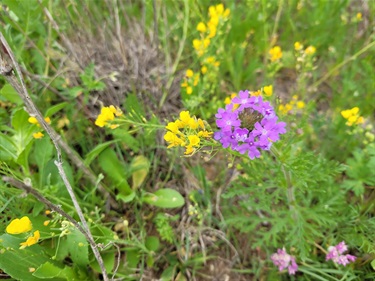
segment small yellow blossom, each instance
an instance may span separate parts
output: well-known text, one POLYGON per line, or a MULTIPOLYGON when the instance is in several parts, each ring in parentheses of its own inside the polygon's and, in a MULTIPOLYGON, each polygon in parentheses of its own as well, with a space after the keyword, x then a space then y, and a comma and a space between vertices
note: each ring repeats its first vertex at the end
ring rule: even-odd
POLYGON ((192 94, 193 90, 192 87, 188 86, 186 89, 186 93, 189 95, 192 94))
POLYGON ((57 121, 57 128, 60 129, 64 127, 64 126, 68 126, 70 124, 70 120, 68 119, 66 115, 65 115, 57 121))
POLYGON ((294 49, 297 51, 301 50, 303 47, 303 45, 299 42, 298 41, 294 43, 294 49))
POLYGON ((187 144, 186 149, 184 153, 185 155, 189 155, 193 153, 194 151, 194 149, 192 145, 188 145, 187 144))
POLYGON ((197 29, 198 31, 202 33, 204 33, 208 30, 207 29, 206 25, 202 22, 200 22, 199 24, 198 22, 197 29))
POLYGON ((188 85, 187 81, 183 81, 185 82, 181 83, 181 87, 186 88, 188 85))
POLYGON ((51 211, 50 210, 46 210, 45 213, 47 215, 51 214, 51 211))
POLYGON ((353 124, 357 124, 356 125, 364 123, 364 119, 363 117, 359 115, 359 109, 358 107, 354 107, 351 109, 341 111, 341 115, 346 119, 347 119, 346 125, 348 126, 352 126, 353 124))
POLYGON ((297 104, 296 103, 298 109, 303 109, 305 107, 305 103, 302 101, 298 101, 297 104))
POLYGON ((316 52, 316 48, 314 46, 310 46, 305 49, 305 53, 308 55, 312 55, 316 52))
POLYGON ((169 144, 170 145, 166 148, 170 148, 172 147, 181 145, 183 142, 177 135, 173 133, 168 131, 164 136, 164 140, 166 140, 169 144))
MULTIPOLYGON (((110 107, 102 107, 101 112, 98 116, 94 124, 100 127, 103 127, 108 124, 108 121, 110 121, 114 120, 115 116, 117 117, 122 115, 122 111, 118 108, 116 108, 112 105, 108 106, 110 107)), ((118 125, 110 126, 112 129, 118 127, 118 125)))
POLYGON ((186 72, 186 77, 191 78, 194 74, 194 73, 191 69, 187 69, 186 72))
POLYGON ((362 20, 362 13, 360 12, 359 11, 356 15, 356 17, 358 21, 362 20))
POLYGON ((282 58, 282 51, 280 47, 278 46, 276 46, 272 48, 269 52, 270 56, 271 56, 270 60, 273 62, 278 60, 282 58))
POLYGON ((33 137, 36 139, 39 139, 43 137, 45 135, 41 132, 35 132, 37 133, 33 133, 33 137))
POLYGON ((258 90, 253 92, 251 91, 250 90, 250 95, 253 96, 261 96, 261 92, 262 91, 258 90))
POLYGON ((206 74, 208 69, 207 68, 206 66, 202 66, 201 68, 201 72, 202 74, 206 74))
POLYGON ((34 232, 33 236, 26 238, 28 239, 24 242, 20 243, 21 246, 20 249, 23 249, 29 246, 31 246, 35 244, 39 241, 40 237, 40 233, 38 230, 34 232))
POLYGON ((189 137, 188 135, 189 143, 192 146, 199 146, 200 140, 200 138, 196 135, 190 135, 189 137))
POLYGON ((43 222, 44 227, 45 226, 48 226, 51 221, 49 220, 47 220, 43 222))
POLYGON ((267 86, 266 85, 263 89, 264 92, 266 96, 272 96, 273 92, 273 86, 271 85, 267 86))
POLYGON ((176 122, 169 122, 167 126, 166 125, 166 129, 170 130, 173 133, 177 134, 179 132, 179 128, 176 122))
POLYGON ((6 232, 10 234, 18 234, 27 232, 31 230, 32 228, 32 224, 30 220, 27 216, 25 216, 20 219, 16 219, 12 220, 8 226, 6 228, 6 232))
MULTIPOLYGON (((28 119, 28 122, 32 124, 34 124, 40 127, 40 125, 38 121, 34 116, 30 116, 28 119)), ((51 121, 49 117, 45 117, 44 119, 47 124, 51 124, 51 121)))

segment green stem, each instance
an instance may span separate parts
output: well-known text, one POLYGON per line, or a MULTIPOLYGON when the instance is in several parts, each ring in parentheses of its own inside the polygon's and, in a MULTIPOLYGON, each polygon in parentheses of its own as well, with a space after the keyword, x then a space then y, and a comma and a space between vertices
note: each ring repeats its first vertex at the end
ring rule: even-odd
POLYGON ((281 168, 284 175, 284 177, 286 181, 286 187, 287 187, 286 191, 286 195, 289 207, 289 209, 292 213, 292 216, 295 221, 297 218, 297 211, 295 207, 296 205, 296 201, 294 193, 294 187, 292 183, 291 176, 291 172, 287 170, 286 166, 284 162, 280 161, 280 153, 275 146, 271 146, 271 153, 278 159, 281 164, 281 168))
POLYGON ((311 88, 313 89, 317 87, 326 80, 339 69, 345 65, 349 62, 356 59, 359 56, 375 45, 375 41, 373 41, 352 56, 343 61, 334 67, 321 78, 312 85, 311 88))

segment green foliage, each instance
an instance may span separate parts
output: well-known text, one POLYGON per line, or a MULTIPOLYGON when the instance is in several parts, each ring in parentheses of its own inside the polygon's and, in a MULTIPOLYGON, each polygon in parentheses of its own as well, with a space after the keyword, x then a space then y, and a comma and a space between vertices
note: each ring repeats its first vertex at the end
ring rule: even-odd
MULTIPOLYGON (((211 5, 220 4, 203 1, 142 1, 136 4, 125 1, 105 1, 3 0, 0 9, 0 30, 10 45, 24 71, 26 87, 43 116, 51 118, 51 125, 82 163, 63 150, 63 167, 78 199, 111 278, 127 280, 153 279, 168 280, 202 280, 229 277, 234 280, 369 280, 375 279, 374 202, 375 169, 374 122, 374 72, 375 42, 373 33, 375 5, 370 1, 360 5, 350 0, 284 1, 271 0, 225 1, 223 9, 230 9, 229 16, 220 18, 216 26, 211 5), (269 85, 273 85, 273 95, 266 98, 275 108, 280 120, 287 123, 288 132, 257 160, 222 147, 210 138, 200 139, 203 148, 190 157, 182 157, 180 150, 166 149, 163 137, 168 120, 185 110, 204 120, 206 129, 215 131, 215 113, 232 94, 245 89, 255 91, 269 85), (357 256, 357 261, 344 266, 326 260, 327 248, 342 241, 348 244, 348 253, 357 256), (270 256, 282 247, 294 257, 299 267, 294 277, 273 265, 270 256), (109 114, 106 126, 98 128, 94 123, 102 107, 109 109, 108 101, 118 102, 113 106, 122 110, 122 114, 109 114), (357 106, 364 122, 348 126, 341 112, 357 106), (201 55, 193 40, 208 39, 213 24, 216 32, 201 55), (276 46, 281 46, 282 58, 272 61, 269 51, 276 46), (207 33, 196 29, 199 23, 206 24, 207 33), (317 48, 311 55, 306 52, 308 46, 317 48), (50 12, 54 22, 45 14, 44 8, 50 12), (300 42, 301 50, 295 47, 294 42, 300 42), (84 167, 93 175, 90 180, 84 167)), ((0 231, 0 270, 17 280, 100 280, 100 268, 84 235, 57 213, 42 215, 46 207, 32 196, 12 187, 6 177, 16 179, 33 188, 77 220, 77 214, 55 164, 56 150, 47 133, 39 125, 28 122, 30 116, 16 90, 4 80, 0 80, 0 231), (10 235, 4 230, 11 220, 27 215, 31 218, 34 230, 41 230, 41 239, 36 244, 21 250, 20 245, 31 233, 10 235), (44 138, 34 138, 36 132, 43 132, 44 138)), ((4 49, 0 48, 0 59, 10 60, 4 49)))

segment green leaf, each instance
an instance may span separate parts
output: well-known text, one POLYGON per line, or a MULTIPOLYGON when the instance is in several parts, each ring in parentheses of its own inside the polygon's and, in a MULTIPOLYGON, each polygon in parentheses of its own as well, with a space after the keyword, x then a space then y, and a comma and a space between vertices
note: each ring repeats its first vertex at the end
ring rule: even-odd
POLYGON ((98 160, 99 164, 105 173, 114 183, 122 194, 127 195, 131 194, 132 191, 127 181, 126 172, 125 168, 122 163, 118 159, 116 154, 111 148, 107 148, 99 155, 98 160))
POLYGON ((156 252, 159 248, 160 246, 160 242, 158 237, 154 236, 149 236, 146 238, 145 245, 148 250, 156 252))
POLYGON ((10 102, 14 103, 18 105, 22 104, 23 102, 22 100, 14 88, 9 84, 5 84, 1 90, 0 91, 0 97, 2 97, 6 100, 10 102))
POLYGON ((48 161, 53 157, 53 147, 49 138, 43 138, 35 142, 35 146, 34 151, 35 162, 37 163, 39 170, 39 171, 43 170, 48 161))
MULTIPOLYGON (((26 239, 7 234, 0 235, 0 268, 7 274, 13 278, 17 280, 26 281, 36 281, 41 280, 33 276, 30 270, 35 269, 47 262, 51 259, 46 255, 44 250, 41 246, 37 244, 31 246, 24 249, 19 249, 20 243, 25 241, 26 239)), ((47 279, 50 280, 56 280, 54 279, 47 279)))
POLYGON ((50 117, 67 106, 68 104, 68 102, 64 102, 60 103, 51 107, 46 111, 45 116, 46 117, 50 117))
POLYGON ((49 262, 46 262, 36 269, 36 270, 32 275, 39 278, 44 279, 49 278, 60 277, 60 275, 63 269, 54 265, 49 262))
POLYGON ((84 162, 86 165, 90 165, 93 160, 104 150, 110 145, 119 141, 120 140, 113 140, 111 141, 107 141, 109 142, 102 143, 98 145, 87 154, 85 158, 84 162))
POLYGON ((125 195, 121 194, 121 193, 116 196, 116 200, 121 200, 125 203, 128 203, 132 201, 135 197, 136 194, 133 190, 129 195, 125 195))
POLYGON ((12 139, 12 138, 4 134, 0 134, 0 160, 7 161, 11 160, 15 160, 17 157, 17 148, 12 139))
POLYGON ((154 206, 164 208, 177 208, 183 206, 185 203, 184 199, 181 194, 177 191, 169 188, 164 188, 166 189, 161 189, 152 194, 147 194, 142 198, 143 202, 147 203, 154 206))
POLYGON ((141 155, 139 155, 134 158, 131 164, 130 169, 132 172, 132 181, 133 183, 132 188, 135 189, 139 188, 145 179, 148 173, 150 164, 149 160, 145 157, 141 155))

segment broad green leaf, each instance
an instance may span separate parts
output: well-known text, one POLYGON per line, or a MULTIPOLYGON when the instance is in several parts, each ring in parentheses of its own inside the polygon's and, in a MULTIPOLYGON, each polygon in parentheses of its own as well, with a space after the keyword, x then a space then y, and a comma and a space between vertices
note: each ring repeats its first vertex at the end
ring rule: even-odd
POLYGON ((84 161, 86 165, 90 165, 93 160, 104 150, 110 145, 119 141, 120 140, 112 140, 98 145, 87 154, 84 161))
MULTIPOLYGON (((7 274, 13 278, 17 280, 26 281, 37 281, 41 279, 34 277, 30 271, 35 270, 43 264, 51 260, 45 253, 43 249, 40 245, 36 244, 21 250, 20 248, 20 243, 25 241, 26 237, 22 238, 17 237, 14 235, 4 234, 0 236, 0 268, 7 274)), ((56 280, 54 279, 44 279, 47 280, 56 280)))
POLYGON ((185 202, 184 199, 181 194, 177 191, 169 188, 164 188, 166 189, 161 189, 155 192, 156 193, 146 194, 142 199, 143 201, 151 205, 163 208, 177 208, 183 206, 185 202))
POLYGON ((35 161, 37 164, 40 172, 44 168, 46 164, 53 156, 53 151, 54 149, 49 138, 45 137, 36 141, 35 140, 35 144, 34 153, 35 161))
POLYGON ((134 158, 131 164, 130 169, 132 172, 132 181, 133 183, 132 188, 135 189, 139 188, 144 181, 148 173, 150 164, 149 160, 145 156, 139 155, 134 158))
POLYGON ((99 164, 105 173, 113 182, 122 194, 127 195, 131 194, 132 190, 127 182, 126 173, 125 167, 123 165, 118 159, 116 154, 111 148, 107 148, 99 155, 98 160, 99 164))
POLYGON ((61 277, 61 273, 63 269, 49 262, 46 262, 36 269, 36 270, 32 275, 34 276, 42 279, 51 278, 61 277))
POLYGON ((145 244, 146 248, 151 251, 155 251, 154 252, 158 250, 160 246, 160 242, 158 237, 154 236, 148 236, 146 239, 145 244))
POLYGON ((19 105, 23 103, 22 99, 20 97, 14 88, 9 84, 5 84, 1 90, 0 91, 0 96, 4 98, 8 101, 16 104, 19 105))
POLYGON ((85 237, 81 232, 76 229, 75 229, 68 235, 67 236, 66 242, 66 246, 68 249, 71 258, 74 263, 80 266, 85 266, 89 264, 88 251, 88 242, 87 242, 85 237))
POLYGON ((4 134, 0 134, 0 160, 7 161, 11 160, 15 160, 17 157, 17 148, 12 139, 8 136, 4 134))
POLYGON ((64 108, 69 104, 67 102, 63 102, 61 103, 60 103, 49 108, 46 112, 44 117, 50 117, 64 108))

